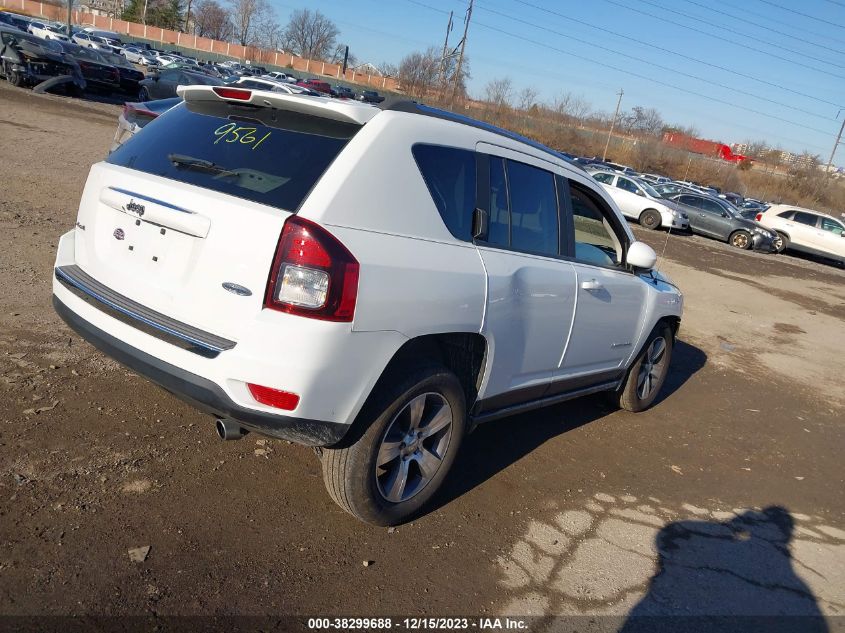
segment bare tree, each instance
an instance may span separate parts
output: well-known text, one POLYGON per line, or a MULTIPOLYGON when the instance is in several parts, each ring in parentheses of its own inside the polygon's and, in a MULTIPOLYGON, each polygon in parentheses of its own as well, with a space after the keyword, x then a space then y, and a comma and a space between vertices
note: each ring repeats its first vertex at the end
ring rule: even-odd
POLYGON ((232 37, 233 29, 229 12, 215 0, 200 0, 195 6, 192 20, 194 25, 194 31, 198 36, 225 41, 232 37))
POLYGON ((440 54, 434 47, 430 47, 424 52, 413 52, 401 60, 398 70, 398 75, 402 88, 409 94, 415 96, 423 96, 434 87, 440 68, 440 54))
POLYGON ((497 111, 503 109, 510 107, 512 95, 512 82, 510 78, 506 77, 492 80, 485 86, 485 100, 494 106, 497 111))
POLYGON ((531 110, 535 106, 538 95, 538 91, 536 89, 529 87, 524 87, 517 97, 518 109, 525 111, 531 110))
POLYGON ((285 29, 284 36, 285 47, 304 58, 319 60, 329 59, 336 48, 336 41, 340 31, 332 21, 318 10, 313 12, 308 9, 300 9, 293 12, 285 29))
POLYGON ((275 51, 281 49, 284 37, 283 29, 277 20, 274 12, 269 12, 264 16, 262 16, 255 28, 255 43, 267 49, 275 51))
POLYGON ((394 77, 398 76, 399 72, 399 67, 396 65, 388 62, 384 62, 378 65, 377 67, 382 75, 388 77, 394 77))
POLYGON ((659 112, 653 108, 645 108, 641 106, 634 106, 630 112, 625 113, 620 116, 620 128, 625 130, 630 133, 652 136, 659 136, 666 126, 659 112))
MULTIPOLYGON (((347 44, 339 43, 332 54, 330 59, 331 63, 338 64, 342 64, 346 53, 347 44)), ((349 67, 353 67, 357 65, 358 61, 357 57, 350 50, 347 60, 347 64, 349 67)))
POLYGON ((243 46, 254 44, 258 25, 264 20, 271 10, 267 0, 230 0, 230 12, 233 25, 234 35, 235 39, 243 46))

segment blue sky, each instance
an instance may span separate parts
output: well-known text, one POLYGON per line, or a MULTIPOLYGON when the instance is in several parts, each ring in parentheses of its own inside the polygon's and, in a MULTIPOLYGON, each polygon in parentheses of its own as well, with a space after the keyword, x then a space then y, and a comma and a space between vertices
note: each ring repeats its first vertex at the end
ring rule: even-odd
MULTIPOLYGON (((540 100, 550 102, 562 91, 582 95, 598 110, 613 112, 619 88, 624 89, 623 110, 637 105, 657 108, 668 122, 694 126, 706 137, 730 143, 761 139, 795 152, 807 150, 827 160, 845 111, 845 0, 573 0, 476 0, 467 46, 471 66, 470 95, 480 97, 488 80, 504 76, 511 77, 516 91, 530 85, 540 92, 540 100)), ((455 11, 455 27, 449 41, 456 44, 461 37, 466 0, 327 0, 304 2, 272 0, 284 25, 291 10, 306 7, 320 10, 338 24, 342 38, 361 61, 398 63, 405 54, 431 46, 442 46, 449 10, 455 11)), ((840 146, 835 162, 845 165, 845 147, 840 146)))

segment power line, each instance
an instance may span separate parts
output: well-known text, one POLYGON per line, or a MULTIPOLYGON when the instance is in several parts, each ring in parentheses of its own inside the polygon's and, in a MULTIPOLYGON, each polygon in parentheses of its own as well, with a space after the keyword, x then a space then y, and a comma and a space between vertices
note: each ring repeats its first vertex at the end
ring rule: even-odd
MULTIPOLYGON (((604 0, 604 1, 624 9, 639 13, 674 25, 724 42, 722 37, 669 19, 659 15, 642 10, 633 8, 614 0, 604 0)), ((845 80, 845 76, 821 69, 811 65, 802 63, 790 58, 781 56, 752 46, 744 42, 743 47, 746 49, 755 51, 771 58, 775 58, 813 71, 845 80)))
MULTIPOLYGON (((817 38, 822 37, 840 44, 845 44, 845 41, 837 39, 831 36, 798 26, 793 23, 787 22, 774 18, 769 15, 752 11, 743 6, 729 3, 731 8, 753 16, 767 20, 774 23, 789 27, 795 30, 804 32, 817 38)), ((840 4, 834 0, 826 0, 835 4, 840 4)), ((722 4, 726 3, 722 0, 722 4)), ((845 4, 840 5, 845 7, 845 4)))
POLYGON ((828 20, 819 18, 784 6, 771 1, 772 0, 759 0, 759 1, 774 7, 824 24, 840 28, 845 29, 845 26, 834 23, 828 20))
POLYGON ((836 0, 825 0, 830 3, 841 7, 845 7, 845 3, 839 2, 836 0))
MULTIPOLYGON (((722 24, 711 22, 699 17, 695 16, 663 6, 650 0, 639 0, 643 3, 664 11, 714 27, 745 38, 749 38, 748 33, 727 28, 722 24)), ((777 48, 823 63, 839 68, 845 69, 845 65, 838 64, 822 58, 814 56, 804 52, 789 48, 778 43, 774 43, 763 40, 755 39, 760 43, 777 48)), ((724 38, 720 37, 721 41, 724 38)))
POLYGON ((688 73, 632 55, 586 40, 578 38, 568 33, 564 33, 484 6, 479 6, 480 9, 526 25, 589 46, 624 57, 628 60, 636 61, 662 70, 726 89, 732 92, 770 103, 808 115, 825 120, 831 120, 831 117, 808 111, 802 108, 726 85, 700 76, 688 73))
POLYGON ((670 83, 639 74, 629 69, 616 66, 595 60, 585 56, 579 55, 527 37, 514 34, 505 30, 475 21, 477 25, 513 38, 528 42, 538 46, 600 66, 607 68, 657 84, 671 89, 734 108, 783 122, 821 134, 827 135, 829 132, 745 106, 741 106, 735 103, 692 90, 680 87, 670 83))
MULTIPOLYGON (((744 24, 758 27, 789 38, 798 39, 792 34, 769 27, 765 25, 757 23, 737 15, 725 12, 693 0, 684 0, 685 2, 730 18, 743 20, 744 24)), ((815 46, 841 55, 845 55, 845 51, 814 42, 805 40, 804 44, 815 46)))
MULTIPOLYGON (((642 75, 638 73, 567 51, 533 39, 515 34, 493 26, 485 24, 475 20, 474 24, 483 28, 520 40, 603 67, 627 74, 656 84, 722 104, 734 108, 777 120, 818 133, 826 135, 830 132, 815 128, 783 118, 714 97, 642 75)), ((442 14, 448 14, 448 12, 417 0, 405 0, 408 2, 442 14)), ((779 135, 782 140, 815 148, 821 150, 820 146, 779 135)), ((760 129, 756 132, 763 133, 760 129)), ((736 124, 736 120, 730 123, 736 124)))
POLYGON ((652 42, 648 42, 634 38, 630 36, 574 18, 559 12, 534 4, 525 0, 513 0, 519 3, 559 17, 565 20, 572 22, 624 39, 685 59, 713 68, 787 92, 838 108, 842 105, 812 95, 795 90, 783 85, 763 79, 694 57, 685 54, 680 52, 657 45, 652 42))

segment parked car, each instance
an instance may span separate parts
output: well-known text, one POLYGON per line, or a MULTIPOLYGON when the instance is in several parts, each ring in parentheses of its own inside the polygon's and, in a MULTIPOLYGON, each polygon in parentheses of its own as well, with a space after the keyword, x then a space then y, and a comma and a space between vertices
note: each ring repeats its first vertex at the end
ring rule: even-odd
POLYGON ((176 88, 180 85, 204 85, 209 86, 226 85, 222 80, 200 72, 194 72, 176 67, 178 68, 166 68, 159 70, 154 69, 152 73, 139 83, 138 101, 150 101, 156 99, 171 98, 177 96, 176 88))
POLYGON ((830 215, 812 210, 785 204, 775 204, 756 215, 757 222, 777 232, 778 238, 775 245, 779 253, 789 249, 821 257, 845 264, 845 222, 830 215))
POLYGON ((739 208, 744 202, 743 196, 737 193, 729 192, 719 193, 717 197, 727 200, 731 204, 735 207, 739 208))
POLYGON ((56 26, 45 22, 31 21, 28 26, 28 32, 42 39, 56 39, 64 41, 68 41, 70 39, 56 26))
POLYGON ((481 122, 405 102, 397 105, 403 115, 353 102, 299 99, 227 86, 180 87, 185 103, 170 109, 91 169, 80 203, 76 227, 60 238, 54 273, 54 307, 71 328, 122 363, 216 416, 219 436, 234 440, 249 430, 317 447, 330 497, 359 519, 382 525, 399 523, 419 512, 443 484, 466 435, 476 424, 605 390, 626 410, 640 411, 652 405, 668 373, 683 301, 680 291, 654 268, 655 251, 635 238, 612 201, 592 179, 547 148, 481 122), (478 172, 490 186, 476 186, 478 172))
POLYGON ((591 171, 587 171, 604 189, 619 207, 624 216, 637 220, 643 227, 654 230, 663 227, 685 230, 689 228, 689 222, 686 213, 664 198, 645 181, 625 176, 618 172, 606 171, 591 171))
POLYGON ((124 47, 121 54, 130 62, 143 66, 155 66, 159 64, 154 54, 146 49, 137 48, 133 45, 124 47))
POLYGON ((275 71, 266 73, 263 77, 271 78, 276 80, 281 81, 288 83, 296 83, 299 81, 297 78, 282 72, 275 71))
POLYGON ((332 91, 330 85, 324 81, 316 79, 305 79, 295 84, 321 93, 325 96, 330 96, 332 91))
POLYGON ((0 11, 0 25, 5 26, 23 31, 28 32, 29 21, 22 16, 5 11, 0 11))
POLYGON ((71 41, 80 46, 87 48, 91 48, 99 51, 114 52, 120 53, 122 50, 122 44, 119 38, 109 36, 109 32, 91 31, 80 31, 72 36, 71 41))
POLYGON ((257 77, 244 76, 236 78, 231 84, 241 87, 262 90, 266 90, 288 94, 309 94, 319 95, 319 94, 297 85, 292 85, 279 81, 257 77))
POLYGON ((337 85, 332 89, 332 96, 343 99, 355 99, 355 94, 353 90, 347 86, 337 85))
POLYGON ((667 177, 649 173, 642 173, 639 177, 653 185, 658 184, 663 184, 670 183, 671 179, 667 177))
POLYGON ((55 41, 53 45, 61 47, 65 54, 76 60, 87 83, 87 89, 100 91, 108 93, 121 90, 121 76, 117 67, 112 63, 106 60, 100 52, 96 50, 77 45, 71 42, 55 41))
POLYGON ((674 195, 672 199, 687 210, 691 232, 728 242, 732 246, 741 249, 753 249, 768 252, 776 251, 775 243, 777 238, 776 233, 753 221, 742 217, 738 211, 725 200, 701 193, 684 193, 674 195))
POLYGON ((116 67, 119 73, 119 77, 120 89, 127 94, 135 96, 139 93, 140 83, 145 77, 144 73, 135 69, 135 67, 122 55, 115 53, 101 52, 100 55, 109 63, 116 67))
POLYGON ((183 101, 180 96, 172 98, 142 102, 128 102, 124 104, 124 108, 118 119, 118 125, 110 152, 116 149, 158 116, 183 101))
POLYGON ((385 99, 385 97, 381 96, 378 92, 370 90, 362 90, 360 94, 356 97, 358 101, 369 103, 382 103, 385 99))
POLYGON ((44 40, 16 28, 0 25, 0 74, 12 85, 20 87, 31 87, 53 78, 66 76, 70 78, 65 85, 65 90, 71 94, 81 93, 86 84, 79 66, 72 58, 65 57, 60 49, 53 48, 60 45, 57 40, 44 40))

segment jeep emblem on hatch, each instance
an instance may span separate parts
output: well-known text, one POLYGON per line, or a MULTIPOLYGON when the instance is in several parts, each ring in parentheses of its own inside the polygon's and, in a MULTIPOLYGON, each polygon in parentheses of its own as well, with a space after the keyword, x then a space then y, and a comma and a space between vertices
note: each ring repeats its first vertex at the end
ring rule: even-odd
POLYGON ((144 205, 134 202, 134 200, 130 200, 130 201, 125 207, 127 211, 131 212, 136 213, 140 216, 144 216, 145 209, 144 205))
POLYGON ((125 236, 124 230, 120 228, 116 228, 113 233, 113 236, 118 240, 124 240, 125 236))

